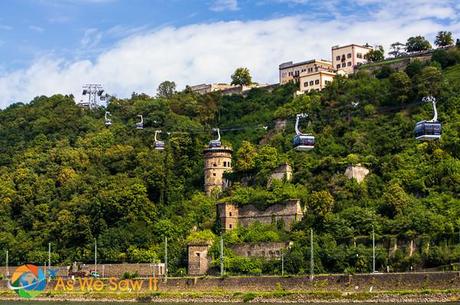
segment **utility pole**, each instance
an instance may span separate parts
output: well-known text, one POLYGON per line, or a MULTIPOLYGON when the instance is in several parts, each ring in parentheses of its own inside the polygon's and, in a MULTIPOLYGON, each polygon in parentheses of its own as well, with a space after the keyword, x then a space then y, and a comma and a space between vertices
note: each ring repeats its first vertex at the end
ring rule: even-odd
POLYGON ((94 271, 97 272, 97 240, 95 237, 94 242, 94 271))
POLYGON ((165 262, 165 282, 167 282, 168 270, 168 240, 166 236, 165 239, 165 260, 164 258, 165 262))
POLYGON ((284 254, 285 253, 281 252, 281 268, 282 276, 284 276, 284 254))
POLYGON ((51 243, 49 243, 48 246, 48 269, 50 269, 51 265, 51 243))
POLYGON ((9 275, 9 265, 8 267, 9 263, 9 253, 7 249, 6 252, 6 276, 8 279, 9 275))
POLYGON ((224 274, 224 264, 223 247, 223 238, 221 234, 220 245, 220 266, 221 276, 225 275, 224 274))
POLYGON ((310 280, 313 280, 314 274, 314 257, 313 240, 313 229, 311 229, 310 240, 310 275, 310 280))
POLYGON ((375 252, 375 235, 374 226, 372 226, 372 247, 373 253, 372 270, 374 274, 376 272, 376 268, 374 267, 376 267, 375 252))

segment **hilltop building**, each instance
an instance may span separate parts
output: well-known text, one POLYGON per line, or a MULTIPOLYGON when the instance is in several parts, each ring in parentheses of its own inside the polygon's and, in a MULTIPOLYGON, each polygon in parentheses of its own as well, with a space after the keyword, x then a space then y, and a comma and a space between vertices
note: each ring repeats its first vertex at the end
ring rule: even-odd
POLYGON ((199 94, 207 94, 213 92, 219 92, 223 95, 234 95, 232 94, 241 95, 246 95, 251 89, 258 88, 262 88, 268 90, 272 90, 278 86, 278 84, 269 84, 261 83, 263 84, 255 83, 249 85, 237 86, 226 83, 215 83, 213 84, 201 84, 187 87, 192 91, 199 94))
POLYGON ((285 84, 291 81, 298 81, 301 75, 302 74, 306 74, 315 73, 319 71, 333 71, 333 66, 331 62, 326 60, 322 60, 312 59, 314 60, 302 61, 304 62, 293 63, 292 61, 283 63, 279 65, 279 80, 280 84, 285 84))
POLYGON ((327 84, 331 83, 336 75, 336 73, 335 72, 325 71, 319 71, 313 73, 301 75, 299 80, 300 90, 302 92, 307 92, 311 90, 316 90, 321 91, 327 84))
POLYGON ((212 84, 202 84, 191 86, 189 87, 191 91, 192 91, 199 94, 205 94, 217 91, 220 91, 232 88, 233 86, 229 84, 225 83, 216 83, 212 84))
POLYGON ((372 47, 354 44, 342 46, 333 46, 331 51, 332 55, 332 62, 334 69, 338 71, 341 70, 348 74, 353 74, 356 67, 367 62, 365 55, 372 50, 372 47))
POLYGON ((354 44, 343 46, 334 46, 331 51, 332 57, 332 61, 315 59, 296 63, 291 62, 286 62, 279 65, 279 80, 280 84, 285 84, 291 81, 299 82, 299 90, 296 94, 300 94, 314 90, 322 91, 327 84, 331 83, 336 75, 346 75, 354 73, 354 69, 358 66, 368 62, 364 57, 372 48, 371 47, 354 44))
POLYGON ((209 147, 204 150, 204 185, 205 191, 208 196, 211 195, 212 191, 217 188, 222 189, 226 187, 228 183, 223 176, 225 172, 232 172, 232 148, 224 146, 219 147, 209 147))

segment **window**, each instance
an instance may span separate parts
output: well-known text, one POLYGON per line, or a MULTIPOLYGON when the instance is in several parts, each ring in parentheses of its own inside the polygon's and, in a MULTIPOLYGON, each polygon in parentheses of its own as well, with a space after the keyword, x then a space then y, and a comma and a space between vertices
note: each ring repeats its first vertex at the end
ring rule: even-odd
POLYGON ((336 65, 337 69, 338 69, 342 66, 339 64, 336 65))
POLYGON ((215 163, 212 164, 214 165, 212 166, 217 167, 217 164, 215 163))
POLYGON ((231 217, 232 216, 232 212, 229 212, 229 216, 231 217))
POLYGON ((327 80, 325 80, 325 83, 326 85, 331 83, 331 81, 327 80))
POLYGON ((350 62, 348 62, 347 65, 350 66, 353 64, 350 62))
POLYGON ((232 224, 229 224, 229 228, 232 229, 232 224))
POLYGON ((347 58, 351 58, 352 56, 351 52, 350 54, 349 52, 347 55, 347 58))
POLYGON ((315 80, 315 84, 318 85, 319 84, 319 80, 317 80, 319 79, 315 80))
POLYGON ((340 60, 340 56, 336 56, 336 60, 340 60))
POLYGON ((196 256, 199 257, 200 257, 200 253, 198 252, 196 252, 196 256))
POLYGON ((224 167, 226 167, 226 161, 224 161, 223 164, 224 167))
POLYGON ((346 63, 342 63, 342 67, 346 67, 346 63))
POLYGON ((247 251, 247 256, 251 256, 251 251, 247 251))
POLYGON ((306 82, 304 82, 304 87, 308 87, 308 81, 306 82))
POLYGON ((359 59, 363 58, 362 53, 357 52, 359 53, 357 53, 357 58, 361 58, 359 59))
POLYGON ((314 85, 314 81, 312 81, 314 80, 310 81, 310 86, 313 86, 314 85))
POLYGON ((216 175, 216 173, 213 173, 214 178, 216 175))

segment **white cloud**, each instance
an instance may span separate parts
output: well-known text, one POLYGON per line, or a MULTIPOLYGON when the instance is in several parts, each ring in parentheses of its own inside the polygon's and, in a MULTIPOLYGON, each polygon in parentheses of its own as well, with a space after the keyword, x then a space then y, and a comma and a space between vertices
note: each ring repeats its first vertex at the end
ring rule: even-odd
MULTIPOLYGON (((278 80, 278 64, 290 60, 297 61, 315 58, 330 59, 330 47, 337 44, 360 43, 381 44, 387 49, 392 42, 399 41, 404 42, 410 36, 421 34, 433 39, 438 30, 451 30, 457 38, 460 34, 460 23, 450 18, 449 6, 432 4, 430 10, 435 11, 439 9, 445 10, 447 19, 441 21, 437 18, 425 18, 426 14, 419 18, 400 8, 397 19, 386 12, 394 7, 384 7, 372 12, 369 18, 340 17, 330 21, 318 20, 309 16, 295 16, 268 20, 221 22, 191 25, 180 27, 167 27, 146 32, 137 32, 119 41, 116 45, 100 54, 93 62, 86 60, 77 60, 71 61, 49 56, 42 57, 29 67, 11 72, 0 72, 0 108, 17 101, 27 102, 36 95, 67 94, 72 93, 79 99, 82 84, 94 82, 103 84, 107 92, 122 97, 130 96, 133 91, 154 94, 159 83, 165 80, 175 80, 179 88, 191 84, 228 81, 235 68, 246 65, 251 71, 255 81, 272 83, 278 80)), ((100 32, 91 28, 82 40, 83 45, 91 45, 100 38, 100 32)))
POLYGON ((217 12, 229 10, 232 11, 238 10, 238 1, 236 0, 214 0, 210 8, 213 11, 217 11, 217 12))
POLYGON ((102 38, 102 34, 98 29, 92 28, 85 30, 83 37, 80 42, 82 47, 88 49, 94 48, 94 47, 98 45, 102 38))

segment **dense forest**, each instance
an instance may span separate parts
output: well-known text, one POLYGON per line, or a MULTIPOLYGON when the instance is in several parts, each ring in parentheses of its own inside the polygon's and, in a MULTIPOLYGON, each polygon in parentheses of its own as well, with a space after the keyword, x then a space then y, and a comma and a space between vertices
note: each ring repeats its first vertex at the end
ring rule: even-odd
MULTIPOLYGON (((186 273, 186 243, 192 239, 215 239, 220 233, 215 204, 223 201, 264 206, 297 197, 305 209, 305 217, 289 233, 277 226, 257 224, 224 234, 225 244, 262 241, 294 241, 285 255, 286 271, 290 273, 309 273, 310 229, 315 231, 315 272, 367 272, 371 269, 372 255, 370 236, 375 231, 377 243, 377 270, 406 270, 446 265, 460 261, 460 90, 459 74, 460 50, 436 51, 431 62, 413 62, 403 71, 396 72, 385 66, 372 74, 364 69, 347 78, 338 76, 325 90, 293 97, 298 84, 281 85, 273 90, 253 89, 246 95, 223 96, 218 93, 199 95, 187 90, 154 97, 135 93, 128 99, 112 98, 106 109, 112 113, 113 125, 108 128, 104 125, 105 109, 85 110, 76 105, 73 97, 60 95, 37 97, 28 104, 16 103, 0 111, 0 249, 9 251, 10 263, 44 263, 47 259, 48 242, 52 244, 52 263, 92 262, 94 243, 97 239, 100 263, 163 261, 163 241, 169 237, 169 273, 178 275, 186 273), (231 188, 207 198, 203 191, 203 148, 213 136, 212 127, 221 127, 223 142, 233 147, 234 171, 226 177, 233 181, 231 188), (415 140, 413 133, 415 122, 432 118, 432 106, 421 102, 421 98, 428 95, 436 96, 443 133, 441 141, 423 142, 415 140), (297 152, 292 147, 295 113, 309 113, 309 123, 303 122, 303 130, 315 134, 317 143, 314 151, 297 152), (293 166, 293 180, 268 183, 270 173, 278 166, 287 162, 293 166), (361 184, 343 175, 347 165, 360 163, 371 171, 361 184), (391 240, 416 241, 417 251, 411 255, 402 247, 390 256, 384 244, 391 240), (152 148, 155 129, 166 131, 159 136, 167 143, 164 152, 152 148), (135 129, 138 113, 144 116, 144 130, 135 129), (275 128, 277 120, 287 120, 286 128, 275 128)), ((280 262, 237 257, 225 249, 225 265, 229 273, 271 274, 280 272, 280 262)), ((216 242, 211 253, 218 252, 216 242)), ((2 253, 0 263, 6 263, 2 253)))

